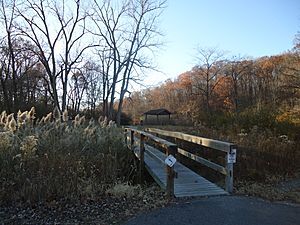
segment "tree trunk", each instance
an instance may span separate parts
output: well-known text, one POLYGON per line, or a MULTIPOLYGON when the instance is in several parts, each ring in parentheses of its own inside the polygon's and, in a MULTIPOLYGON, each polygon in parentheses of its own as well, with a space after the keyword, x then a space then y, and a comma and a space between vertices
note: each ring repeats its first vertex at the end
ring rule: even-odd
POLYGON ((9 31, 7 31, 7 35, 9 51, 9 56, 11 65, 12 73, 12 79, 13 89, 12 87, 13 95, 13 100, 12 104, 13 110, 17 110, 16 108, 18 104, 17 86, 17 74, 15 62, 15 56, 11 36, 11 32, 9 31))
POLYGON ((58 93, 57 92, 56 81, 55 76, 50 77, 50 80, 51 78, 50 83, 52 91, 54 104, 54 107, 57 107, 58 110, 61 111, 59 103, 58 93))
MULTIPOLYGON (((62 79, 61 78, 63 88, 62 97, 62 104, 61 108, 62 112, 66 109, 67 95, 67 76, 66 74, 64 75, 63 73, 64 73, 62 70, 62 79), (63 75, 64 77, 65 76, 65 79, 63 79, 63 75)), ((67 72, 65 70, 65 72, 65 73, 67 72)))
POLYGON ((7 89, 5 80, 4 80, 2 75, 3 71, 2 67, 0 70, 1 79, 1 83, 3 95, 5 108, 8 112, 11 112, 11 107, 8 95, 8 91, 7 89))

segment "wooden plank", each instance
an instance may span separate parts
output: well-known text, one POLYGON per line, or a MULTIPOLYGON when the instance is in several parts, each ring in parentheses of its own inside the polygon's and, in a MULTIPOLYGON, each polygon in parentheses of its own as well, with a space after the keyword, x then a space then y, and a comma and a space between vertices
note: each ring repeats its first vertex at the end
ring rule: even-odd
POLYGON ((185 192, 200 192, 198 193, 205 192, 215 192, 222 193, 220 192, 224 193, 222 192, 226 193, 225 191, 219 188, 220 189, 215 188, 217 189, 213 189, 197 188, 189 189, 181 188, 177 188, 177 187, 176 185, 175 191, 176 193, 185 192))
POLYGON ((229 194, 223 190, 217 189, 212 190, 210 189, 205 189, 201 190, 197 189, 175 189, 176 193, 177 196, 177 194, 188 193, 186 194, 191 193, 195 193, 204 194, 202 193, 208 194, 208 195, 213 193, 224 194, 229 194))
MULTIPOLYGON (((228 193, 221 188, 202 177, 180 163, 178 162, 174 165, 174 169, 178 174, 178 178, 174 180, 174 195, 177 197, 201 196, 224 195, 228 193)), ((145 151, 144 154, 145 167, 153 178, 158 184, 162 189, 166 191, 167 183, 167 175, 165 165, 163 162, 166 157, 166 155, 157 149, 151 146, 144 144, 145 151)), ((139 158, 140 156, 140 147, 141 143, 135 136, 133 142, 134 142, 133 149, 134 154, 139 158)))
POLYGON ((177 182, 176 185, 176 189, 180 190, 180 189, 184 190, 182 189, 189 190, 200 190, 198 191, 205 190, 220 190, 224 191, 223 189, 214 184, 207 180, 203 183, 199 183, 198 185, 190 185, 187 183, 181 184, 180 186, 177 182), (213 186, 211 185, 212 183, 213 185, 213 186))
POLYGON ((176 196, 177 197, 194 197, 198 196, 196 197, 209 196, 213 196, 228 195, 228 193, 224 193, 220 192, 221 193, 216 192, 212 193, 213 192, 205 192, 201 193, 197 192, 179 192, 181 193, 177 193, 176 196))
POLYGON ((179 132, 168 131, 154 128, 146 128, 146 132, 147 131, 161 135, 171 137, 177 138, 183 140, 201 145, 207 147, 211 148, 225 152, 229 152, 231 148, 234 144, 233 143, 225 142, 217 140, 200 137, 192 135, 186 134, 179 132))
POLYGON ((202 189, 202 190, 197 188, 189 189, 179 188, 181 189, 175 188, 175 192, 176 194, 185 192, 186 193, 190 192, 190 193, 194 192, 203 193, 210 193, 208 192, 215 193, 225 193, 225 191, 218 189, 202 189))
POLYGON ((142 133, 140 136, 140 145, 139 149, 140 153, 139 156, 140 154, 139 160, 140 158, 139 179, 140 184, 144 183, 143 182, 144 166, 144 161, 145 163, 144 156, 145 151, 144 140, 144 136, 142 133))
POLYGON ((219 165, 208 160, 198 156, 180 148, 178 148, 178 153, 179 153, 185 156, 202 164, 208 167, 221 173, 225 175, 227 174, 225 167, 219 165))
POLYGON ((134 132, 139 134, 143 134, 144 136, 149 138, 162 146, 162 147, 167 148, 175 146, 177 146, 177 145, 173 143, 163 139, 155 136, 155 135, 139 130, 132 128, 126 128, 129 129, 134 132))
POLYGON ((212 189, 217 188, 219 189, 221 187, 219 187, 214 184, 208 183, 186 183, 188 182, 180 184, 176 183, 176 187, 179 188, 196 188, 196 187, 201 189, 203 188, 207 189, 212 188, 212 189))
POLYGON ((192 187, 207 188, 213 188, 217 187, 219 188, 218 186, 210 182, 211 183, 207 183, 207 180, 205 181, 202 180, 201 182, 193 183, 187 181, 181 180, 180 179, 180 183, 176 183, 177 186, 180 187, 192 187))
POLYGON ((197 174, 193 171, 179 163, 177 165, 177 162, 175 168, 178 173, 178 179, 175 179, 175 188, 174 192, 176 197, 198 196, 222 195, 229 194, 226 192, 221 188, 197 174), (179 172, 182 171, 181 173, 179 172))
POLYGON ((181 186, 183 187, 178 187, 178 185, 174 186, 176 187, 175 190, 177 191, 181 191, 185 190, 190 191, 197 191, 201 192, 206 191, 220 191, 225 192, 224 190, 219 187, 215 186, 217 187, 212 188, 202 187, 204 186, 200 187, 196 186, 195 187, 191 187, 185 186, 187 187, 181 186))
POLYGON ((148 165, 146 162, 145 167, 149 173, 160 187, 164 190, 166 190, 166 186, 164 182, 160 179, 152 169, 149 165, 148 167, 148 165))
POLYGON ((155 153, 154 149, 155 151, 155 148, 149 145, 146 145, 145 143, 145 151, 150 155, 156 159, 162 164, 164 164, 164 161, 166 157, 166 155, 162 153, 160 154, 156 151, 155 153))

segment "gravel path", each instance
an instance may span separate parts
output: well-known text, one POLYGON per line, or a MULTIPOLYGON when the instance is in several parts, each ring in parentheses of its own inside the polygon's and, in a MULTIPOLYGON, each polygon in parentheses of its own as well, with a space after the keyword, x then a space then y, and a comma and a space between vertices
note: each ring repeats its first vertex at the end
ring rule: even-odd
POLYGON ((158 209, 149 213, 141 214, 125 223, 122 225, 187 225, 185 224, 192 225, 300 225, 300 205, 296 204, 280 203, 274 203, 257 198, 237 196, 224 196, 222 197, 212 197, 178 203, 162 209, 158 209))

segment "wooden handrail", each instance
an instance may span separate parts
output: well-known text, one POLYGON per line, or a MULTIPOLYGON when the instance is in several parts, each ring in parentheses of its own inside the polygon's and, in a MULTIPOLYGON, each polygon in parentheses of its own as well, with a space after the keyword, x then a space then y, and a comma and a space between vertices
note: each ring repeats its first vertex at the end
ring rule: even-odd
POLYGON ((206 159, 191 153, 187 151, 180 148, 178 148, 178 153, 179 153, 187 157, 204 165, 214 170, 219 172, 224 175, 228 174, 227 173, 226 168, 210 161, 206 159))
POLYGON ((200 145, 218 150, 225 152, 229 152, 231 150, 231 146, 234 145, 233 143, 225 142, 217 140, 200 137, 188 134, 180 133, 182 132, 167 131, 159 129, 153 128, 146 128, 145 130, 149 132, 150 132, 165 136, 176 138, 200 145))
POLYGON ((145 145, 144 147, 145 143, 144 144, 145 140, 145 136, 142 134, 140 134, 140 159, 139 174, 139 179, 141 184, 143 182, 144 166, 144 159, 145 145))
MULTIPOLYGON (((139 152, 140 150, 140 160, 139 177, 141 183, 143 181, 142 177, 144 165, 144 160, 145 142, 145 138, 149 139, 160 145, 164 150, 165 148, 166 156, 167 156, 171 154, 176 157, 177 151, 177 145, 168 141, 151 134, 134 128, 126 127, 125 130, 125 143, 127 143, 127 137, 126 132, 130 130, 130 149, 133 150, 134 142, 134 135, 135 133, 139 135, 140 143, 139 152)), ((170 198, 174 197, 174 179, 175 175, 174 168, 167 165, 165 165, 167 174, 166 195, 170 198)))
POLYGON ((176 147, 177 145, 173 143, 158 137, 152 134, 148 133, 144 131, 133 128, 126 128, 124 129, 128 129, 138 134, 141 134, 157 143, 158 144, 162 147, 165 148, 176 147))
POLYGON ((187 157, 208 167, 216 171, 217 171, 226 176, 225 179, 225 190, 230 193, 234 192, 233 191, 233 163, 228 161, 229 156, 233 153, 234 149, 236 152, 237 146, 232 143, 226 142, 200 137, 179 132, 168 131, 154 128, 146 128, 145 130, 156 134, 168 137, 172 137, 178 139, 193 143, 206 147, 224 152, 226 153, 225 162, 225 167, 222 166, 196 155, 189 152, 178 147, 178 153, 179 153, 187 157))

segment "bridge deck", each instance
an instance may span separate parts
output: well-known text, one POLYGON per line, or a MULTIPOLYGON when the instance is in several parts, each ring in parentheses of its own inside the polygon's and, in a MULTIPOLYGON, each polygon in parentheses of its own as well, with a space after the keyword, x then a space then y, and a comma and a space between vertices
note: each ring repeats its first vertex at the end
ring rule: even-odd
MULTIPOLYGON (((224 190, 213 183, 207 180, 194 172, 182 164, 177 161, 173 169, 178 173, 178 177, 174 179, 174 191, 175 197, 203 196, 222 195, 226 195, 229 193, 224 190)), ((162 162, 164 162, 166 155, 160 151, 148 145, 145 145, 145 152, 144 156, 145 166, 148 171, 159 185, 164 189, 166 188, 166 180, 167 176, 165 166, 162 162)), ((135 147, 134 152, 139 159, 139 149, 135 147)))

